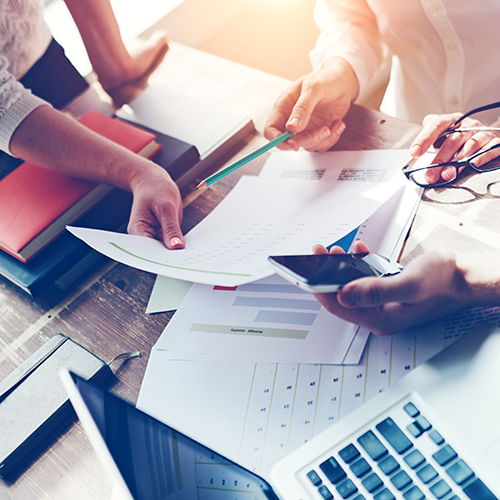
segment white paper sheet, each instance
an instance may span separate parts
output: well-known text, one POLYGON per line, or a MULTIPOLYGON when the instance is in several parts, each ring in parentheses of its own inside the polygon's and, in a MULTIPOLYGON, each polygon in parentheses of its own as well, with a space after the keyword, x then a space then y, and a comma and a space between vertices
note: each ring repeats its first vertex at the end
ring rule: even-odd
POLYGON ((179 361, 171 359, 172 353, 155 349, 151 354, 138 402, 138 407, 170 425, 203 442, 217 451, 268 478, 271 467, 281 458, 398 380, 405 374, 481 323, 500 323, 500 307, 491 309, 476 309, 389 337, 370 336, 366 350, 359 365, 346 366, 290 363, 263 363, 211 361, 179 361))
MULTIPOLYGON (((391 160, 393 151, 385 151, 384 162, 378 154, 376 165, 365 156, 353 151, 349 156, 349 161, 345 161, 319 182, 306 182, 295 179, 276 179, 264 177, 243 177, 223 201, 205 219, 186 235, 186 250, 167 251, 160 242, 147 238, 72 227, 68 229, 95 249, 115 260, 143 270, 188 281, 217 285, 233 286, 257 280, 272 274, 266 258, 269 254, 307 253, 314 243, 328 244, 339 239, 361 224, 402 186, 408 183, 401 172, 401 163, 391 160)), ((337 153, 324 153, 315 160, 326 164, 333 161, 337 153)))
MULTIPOLYGON (((358 328, 334 316, 323 308, 313 295, 300 289, 277 275, 273 275, 261 280, 233 288, 213 287, 209 285, 194 284, 157 342, 156 348, 177 352, 242 357, 257 361, 323 363, 343 364, 358 328)), ((362 350, 362 346, 354 361, 358 361, 362 350)))

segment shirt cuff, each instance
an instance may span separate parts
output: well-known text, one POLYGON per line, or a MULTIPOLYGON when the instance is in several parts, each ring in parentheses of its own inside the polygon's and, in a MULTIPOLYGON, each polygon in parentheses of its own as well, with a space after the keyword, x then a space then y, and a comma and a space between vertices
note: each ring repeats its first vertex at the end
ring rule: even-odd
POLYGON ((30 91, 24 89, 19 99, 6 110, 3 113, 0 120, 0 149, 5 152, 13 156, 10 150, 10 143, 12 136, 19 125, 33 110, 42 105, 50 105, 49 103, 31 93, 30 91))

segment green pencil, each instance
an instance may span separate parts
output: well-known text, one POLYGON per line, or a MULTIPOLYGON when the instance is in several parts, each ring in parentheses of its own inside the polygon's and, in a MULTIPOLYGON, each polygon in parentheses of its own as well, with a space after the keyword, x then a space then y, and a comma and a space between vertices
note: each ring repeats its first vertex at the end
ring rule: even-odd
POLYGON ((265 145, 239 160, 215 173, 199 183, 195 189, 200 189, 211 185, 224 177, 234 171, 276 146, 282 143, 294 135, 290 132, 285 132, 265 145))

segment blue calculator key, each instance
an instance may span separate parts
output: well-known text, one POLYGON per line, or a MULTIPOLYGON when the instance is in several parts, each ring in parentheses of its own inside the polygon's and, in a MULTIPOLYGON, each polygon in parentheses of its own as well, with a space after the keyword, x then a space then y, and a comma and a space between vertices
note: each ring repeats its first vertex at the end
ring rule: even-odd
POLYGON ((425 498, 425 497, 424 493, 416 486, 414 486, 402 495, 407 500, 421 500, 425 498))
POLYGON ((371 467, 368 463, 364 458, 360 458, 360 459, 350 465, 351 470, 357 478, 360 478, 370 471, 371 471, 371 467))
POLYGON ((435 430, 433 430, 429 433, 429 437, 438 445, 440 445, 444 443, 444 438, 435 430))
POLYGON ((421 436, 423 434, 423 430, 415 423, 412 423, 407 426, 407 430, 415 437, 417 438, 421 436))
POLYGON ((395 500, 395 498, 393 494, 386 488, 385 488, 378 493, 374 495, 374 500, 395 500))
POLYGON ((364 496, 362 494, 358 494, 357 496, 352 499, 353 500, 366 500, 364 496))
POLYGON ((418 468, 421 464, 425 462, 425 457, 421 454, 419 450, 415 449, 404 457, 404 459, 409 466, 413 469, 414 469, 418 468))
POLYGON ((429 464, 427 464, 417 472, 417 476, 421 479, 424 484, 426 484, 432 481, 438 474, 436 470, 429 464))
POLYGON ((474 472, 467 466, 467 464, 461 459, 446 469, 446 471, 456 484, 461 485, 474 476, 474 472))
POLYGON ((360 454, 356 447, 352 444, 350 444, 341 450, 339 452, 340 457, 348 464, 352 462, 360 456, 360 454))
POLYGON ((340 465, 334 457, 330 457, 330 458, 321 464, 320 463, 320 468, 330 481, 333 484, 337 484, 346 478, 346 474, 340 465))
POLYGON ((425 432, 430 429, 432 428, 432 426, 428 420, 424 417, 421 415, 416 418, 415 423, 417 426, 421 428, 423 432, 425 432))
POLYGON ((348 479, 336 486, 337 490, 343 499, 346 499, 358 491, 358 489, 350 479, 348 479))
POLYGON ((324 500, 331 500, 333 499, 333 495, 332 494, 325 485, 323 485, 318 488, 318 491, 324 500))
POLYGON ((367 489, 367 491, 371 493, 375 491, 383 485, 383 483, 381 479, 374 473, 372 473, 366 478, 362 481, 363 486, 367 489))
POLYGON ((499 500, 495 496, 483 482, 478 478, 471 483, 463 489, 466 495, 472 500, 499 500))
POLYGON ((309 479, 315 487, 316 486, 321 485, 322 481, 318 474, 313 470, 311 470, 307 475, 309 479))
POLYGON ((395 475, 391 478, 391 481, 398 490, 400 491, 407 487, 408 485, 412 483, 412 480, 406 472, 402 470, 395 475))
POLYGON ((389 456, 384 459, 378 463, 380 468, 386 475, 390 475, 400 467, 400 464, 391 456, 389 456))
POLYGON ((440 480, 432 486, 431 485, 430 490, 433 494, 438 500, 442 498, 446 495, 451 491, 451 489, 447 483, 443 480, 440 480))
POLYGON ((388 453, 388 451, 385 447, 372 431, 370 430, 358 438, 359 443, 365 450, 373 460, 378 461, 388 453))
POLYGON ((444 466, 456 457, 457 457, 457 453, 448 445, 446 445, 437 452, 432 455, 433 457, 439 465, 444 466))
POLYGON ((395 450, 399 455, 404 453, 414 445, 412 443, 390 416, 375 426, 376 428, 395 450))
POLYGON ((413 418, 417 417, 420 413, 413 403, 409 402, 403 408, 406 413, 411 417, 413 418))

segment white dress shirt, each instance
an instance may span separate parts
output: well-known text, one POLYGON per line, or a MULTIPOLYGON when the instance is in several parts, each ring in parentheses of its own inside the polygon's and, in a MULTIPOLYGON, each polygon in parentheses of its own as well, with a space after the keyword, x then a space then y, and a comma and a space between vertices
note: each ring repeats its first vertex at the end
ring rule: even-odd
MULTIPOLYGON (((317 0, 315 18, 321 32, 315 48, 310 54, 313 67, 318 68, 330 57, 339 56, 348 61, 356 73, 361 90, 365 89, 376 74, 382 64, 385 51, 393 55, 390 83, 381 110, 400 118, 419 124, 428 113, 465 112, 474 107, 500 100, 500 0, 317 0)), ((478 115, 486 124, 494 121, 498 115, 498 110, 478 115)))

